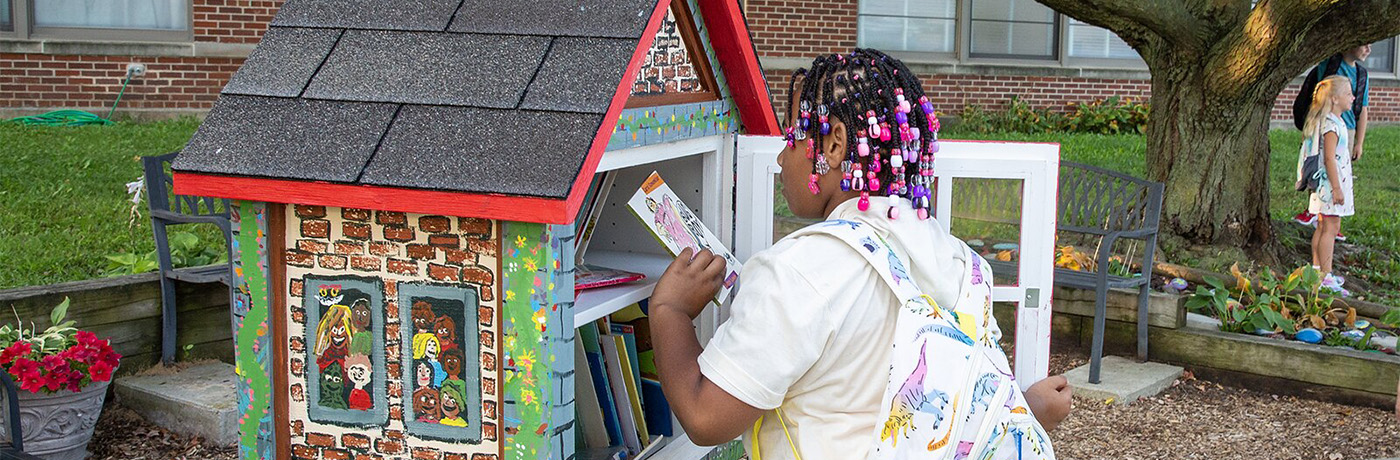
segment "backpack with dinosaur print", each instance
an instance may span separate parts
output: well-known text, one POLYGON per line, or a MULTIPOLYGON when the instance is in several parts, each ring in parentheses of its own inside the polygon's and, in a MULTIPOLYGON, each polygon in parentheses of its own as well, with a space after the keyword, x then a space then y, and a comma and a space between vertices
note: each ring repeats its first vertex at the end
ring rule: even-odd
POLYGON ((873 435, 872 459, 1022 459, 1055 459, 1049 437, 1030 412, 1003 350, 996 344, 1001 335, 992 316, 992 274, 986 260, 965 245, 961 247, 969 267, 962 281, 962 292, 952 309, 939 305, 917 287, 905 268, 911 266, 871 229, 857 221, 831 220, 799 230, 798 234, 824 234, 843 240, 866 259, 901 301, 896 324, 889 378, 882 401, 879 423, 873 435))

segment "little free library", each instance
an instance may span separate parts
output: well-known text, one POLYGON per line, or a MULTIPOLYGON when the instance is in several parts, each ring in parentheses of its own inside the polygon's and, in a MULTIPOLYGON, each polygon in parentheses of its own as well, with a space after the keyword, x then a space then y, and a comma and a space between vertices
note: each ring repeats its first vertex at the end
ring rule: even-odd
MULTIPOLYGON (((766 86, 737 1, 597 0, 522 3, 481 0, 289 0, 172 167, 175 193, 233 200, 234 316, 242 459, 566 459, 585 454, 579 417, 598 418, 598 382, 583 396, 575 382, 590 371, 575 335, 581 325, 605 335, 620 333, 596 323, 647 298, 670 257, 626 209, 626 198, 653 172, 660 172, 706 226, 730 237, 744 226, 734 212, 736 151, 755 137, 775 153, 782 145, 766 86), (583 236, 588 236, 588 262, 647 275, 642 281, 575 293, 573 280, 583 236)), ((648 392, 647 411, 623 420, 612 410, 605 439, 649 451, 654 458, 702 458, 666 412, 657 392, 648 392)), ((643 317, 622 328, 634 343, 649 344, 643 317)), ((623 395, 637 396, 652 385, 640 380, 623 395)), ((773 200, 771 187, 757 198, 773 200)))

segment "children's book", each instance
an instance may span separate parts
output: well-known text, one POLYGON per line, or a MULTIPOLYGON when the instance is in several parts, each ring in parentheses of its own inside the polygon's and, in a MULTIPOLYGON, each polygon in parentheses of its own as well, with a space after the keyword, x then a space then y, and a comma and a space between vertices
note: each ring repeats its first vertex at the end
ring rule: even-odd
POLYGON ((588 370, 594 384, 594 391, 600 407, 604 425, 609 440, 608 445, 615 446, 624 444, 620 420, 608 377, 608 373, 599 338, 597 324, 589 323, 578 328, 579 334, 577 340, 583 344, 588 370))
POLYGON ((609 171, 596 174, 576 218, 575 258, 576 266, 582 267, 584 263, 584 256, 597 224, 607 202, 607 198, 614 184, 616 176, 616 171, 609 171))
POLYGON ((640 280, 646 278, 644 274, 589 265, 579 265, 576 272, 574 285, 576 294, 580 291, 590 289, 605 287, 640 280))
MULTIPOLYGON (((577 419, 581 428, 579 432, 582 436, 582 445, 592 448, 603 448, 610 447, 611 443, 604 419, 603 411, 598 397, 591 371, 587 372, 576 372, 576 396, 578 400, 578 410, 577 419)), ((588 367, 588 358, 582 340, 576 340, 575 353, 575 360, 576 370, 579 366, 588 367)))
POLYGON ((625 354, 628 359, 632 376, 636 387, 640 388, 642 383, 641 378, 636 333, 633 326, 626 324, 612 323, 611 328, 612 334, 622 338, 622 342, 625 346, 625 354))
POLYGON ((646 423, 650 433, 666 436, 673 436, 674 432, 672 426, 672 415, 667 401, 662 390, 661 384, 658 380, 643 378, 642 383, 642 397, 647 403, 644 409, 646 423))
POLYGON ((726 268, 721 288, 715 299, 715 304, 722 304, 728 297, 737 280, 741 264, 723 244, 676 195, 657 173, 653 172, 642 184, 640 189, 628 201, 629 208, 657 238, 673 257, 687 248, 697 251, 708 249, 726 260, 726 268))
POLYGON ((630 361, 626 356, 624 340, 622 336, 614 335, 612 337, 621 356, 622 377, 631 413, 634 417, 633 421, 640 439, 649 440, 650 436, 645 419, 645 413, 642 407, 640 389, 631 377, 632 369, 630 361))
POLYGON ((622 366, 625 359, 620 352, 617 342, 612 335, 606 335, 602 337, 602 348, 613 399, 617 404, 617 410, 623 435, 623 444, 628 448, 629 452, 640 452, 643 446, 641 442, 644 438, 638 428, 645 425, 641 418, 640 407, 635 412, 631 403, 632 399, 627 388, 631 386, 632 381, 622 366))

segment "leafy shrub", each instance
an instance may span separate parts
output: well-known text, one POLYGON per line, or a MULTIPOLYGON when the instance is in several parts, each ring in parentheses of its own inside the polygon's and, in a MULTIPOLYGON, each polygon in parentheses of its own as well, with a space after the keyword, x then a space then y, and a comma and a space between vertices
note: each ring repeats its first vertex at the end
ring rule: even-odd
POLYGON ((1095 134, 1145 133, 1149 109, 1148 105, 1114 97, 1083 103, 1068 103, 1067 110, 1059 111, 1048 108, 1035 108, 1014 95, 1008 102, 1004 110, 997 111, 971 105, 965 107, 959 112, 960 122, 956 129, 981 133, 992 133, 1013 132, 1034 134, 1052 132, 1086 133, 1095 134))
MULTIPOLYGON (((208 242, 191 232, 175 232, 168 235, 172 266, 178 268, 227 263, 227 252, 216 242, 208 242)), ((125 253, 107 255, 108 265, 104 271, 104 276, 115 276, 145 273, 159 268, 157 252, 153 250, 145 254, 125 253)))

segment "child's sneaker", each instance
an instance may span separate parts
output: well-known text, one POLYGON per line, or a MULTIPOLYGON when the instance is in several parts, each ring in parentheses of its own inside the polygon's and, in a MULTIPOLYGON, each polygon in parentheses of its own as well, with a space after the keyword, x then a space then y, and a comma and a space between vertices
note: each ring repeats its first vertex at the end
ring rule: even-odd
POLYGON ((1302 225, 1309 226, 1315 225, 1317 220, 1317 215, 1306 211, 1298 214, 1294 216, 1294 221, 1302 225))
POLYGON ((1335 237, 1335 240, 1339 242, 1346 242, 1348 238, 1344 235, 1343 235, 1339 230, 1335 237))

